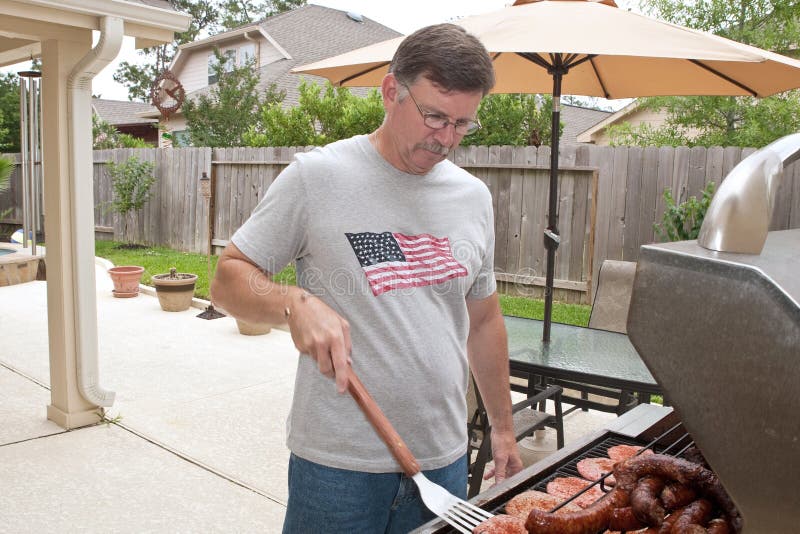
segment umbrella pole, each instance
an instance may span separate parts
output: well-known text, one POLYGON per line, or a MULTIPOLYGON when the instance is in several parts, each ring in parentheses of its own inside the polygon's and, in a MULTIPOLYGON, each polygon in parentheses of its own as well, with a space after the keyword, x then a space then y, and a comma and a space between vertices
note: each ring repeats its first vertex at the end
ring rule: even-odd
POLYGON ((560 102, 562 78, 567 69, 560 63, 561 55, 556 55, 556 64, 550 69, 553 76, 552 109, 551 138, 551 154, 548 213, 548 225, 544 232, 544 244, 547 251, 544 320, 542 342, 549 342, 550 338, 553 297, 555 254, 560 242, 557 225, 558 189, 559 146, 560 128, 560 102))

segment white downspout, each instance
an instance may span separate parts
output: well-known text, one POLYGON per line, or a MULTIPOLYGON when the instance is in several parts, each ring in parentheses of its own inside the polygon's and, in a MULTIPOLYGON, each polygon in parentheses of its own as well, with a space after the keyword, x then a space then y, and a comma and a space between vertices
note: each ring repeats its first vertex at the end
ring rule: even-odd
POLYGON ((116 393, 103 389, 99 383, 96 287, 94 259, 94 222, 92 129, 91 114, 91 83, 93 78, 117 56, 120 50, 124 33, 123 18, 105 16, 101 18, 99 43, 72 69, 67 81, 70 185, 73 250, 72 262, 76 337, 76 354, 79 391, 86 400, 101 407, 111 407, 116 393))

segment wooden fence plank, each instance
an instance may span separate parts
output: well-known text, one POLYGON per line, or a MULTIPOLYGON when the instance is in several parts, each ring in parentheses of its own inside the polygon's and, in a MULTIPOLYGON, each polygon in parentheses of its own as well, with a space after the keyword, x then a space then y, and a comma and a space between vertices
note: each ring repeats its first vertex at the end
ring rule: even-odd
POLYGON ((659 147, 648 147, 644 149, 642 173, 642 184, 639 198, 638 231, 638 238, 634 253, 628 261, 638 261, 639 246, 654 242, 654 233, 652 221, 656 220, 656 213, 659 172, 658 168, 659 160, 659 147))
MULTIPOLYGON (((508 232, 506 272, 513 273, 517 272, 520 268, 520 244, 523 206, 523 192, 524 170, 515 168, 510 170, 509 177, 510 182, 509 207, 508 232)), ((510 153, 510 161, 513 165, 525 161, 524 147, 514 147, 509 149, 510 153)))
POLYGON ((619 260, 623 259, 623 238, 625 226, 625 208, 627 185, 627 173, 629 162, 629 149, 625 147, 617 147, 613 152, 613 159, 609 173, 600 173, 599 180, 599 190, 598 197, 601 202, 599 212, 603 217, 604 224, 598 221, 599 228, 603 235, 604 251, 604 257, 619 260))
MULTIPOLYGON (((496 213, 495 228, 496 233, 495 264, 497 270, 501 272, 509 272, 508 259, 508 250, 510 195, 510 170, 506 169, 499 169, 495 174, 496 178, 498 201, 498 212, 496 213)), ((509 147, 505 146, 495 146, 489 148, 489 163, 499 163, 505 160, 509 157, 510 153, 509 147)))
POLYGON ((630 147, 628 154, 627 185, 623 218, 624 222, 623 239, 623 260, 632 260, 638 256, 639 232, 638 218, 639 210, 639 202, 641 197, 643 174, 643 156, 644 150, 640 147, 630 147))

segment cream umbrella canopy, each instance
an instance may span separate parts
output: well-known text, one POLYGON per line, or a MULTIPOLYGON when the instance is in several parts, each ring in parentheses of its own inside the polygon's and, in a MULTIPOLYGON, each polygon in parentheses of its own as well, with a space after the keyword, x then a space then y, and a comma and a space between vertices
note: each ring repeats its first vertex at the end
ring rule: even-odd
MULTIPOLYGON (((553 93, 551 168, 545 245, 547 249, 544 341, 549 341, 552 306, 555 251, 560 241, 557 224, 559 123, 561 94, 597 96, 609 99, 666 95, 768 96, 800 86, 800 61, 710 34, 664 22, 618 8, 612 0, 517 0, 513 6, 485 14, 468 17, 455 22, 480 39, 492 56, 496 74, 495 93, 553 93)), ((293 72, 321 76, 340 86, 379 86, 394 53, 403 36, 294 69, 293 72)))

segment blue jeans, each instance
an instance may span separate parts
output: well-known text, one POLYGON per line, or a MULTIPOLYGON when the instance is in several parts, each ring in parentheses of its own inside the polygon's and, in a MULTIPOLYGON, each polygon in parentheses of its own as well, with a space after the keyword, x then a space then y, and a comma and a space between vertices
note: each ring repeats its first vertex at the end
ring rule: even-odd
MULTIPOLYGON (((369 473, 332 468, 308 461, 292 454, 289 463, 289 500, 283 528, 283 534, 318 534, 323 532, 333 534, 405 534, 435 517, 422 502, 415 482, 401 473, 369 473)), ((448 466, 424 472, 426 477, 461 498, 466 498, 467 474, 467 461, 465 456, 448 466)))

